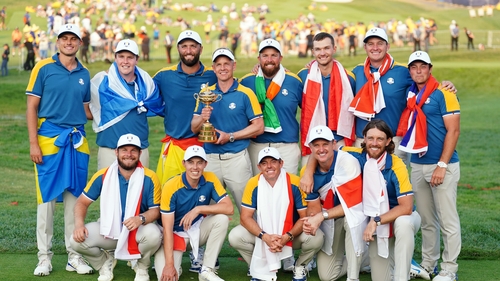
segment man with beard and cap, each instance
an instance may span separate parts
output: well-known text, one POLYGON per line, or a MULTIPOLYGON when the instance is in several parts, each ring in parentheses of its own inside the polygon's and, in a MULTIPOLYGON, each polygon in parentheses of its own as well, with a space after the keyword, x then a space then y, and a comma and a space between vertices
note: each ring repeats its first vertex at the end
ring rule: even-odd
MULTIPOLYGON (((177 48, 179 55, 181 61, 176 65, 164 68, 160 70, 154 75, 153 79, 160 91, 160 94, 164 102, 164 125, 166 136, 161 140, 163 144, 161 149, 156 172, 162 185, 169 179, 174 176, 182 173, 185 169, 182 163, 185 151, 189 146, 196 145, 203 145, 198 140, 197 135, 192 131, 190 122, 196 103, 193 94, 198 92, 207 84, 211 85, 216 83, 217 79, 213 70, 201 63, 200 58, 203 49, 202 40, 199 34, 192 30, 185 30, 178 35, 177 44, 177 48)), ((198 272, 201 266, 196 260, 201 260, 202 254, 202 250, 197 258, 191 256, 192 262, 190 271, 194 272, 198 272)))
POLYGON ((58 197, 62 198, 64 203, 64 238, 68 259, 66 270, 84 274, 92 273, 92 269, 76 251, 70 246, 70 237, 74 227, 73 209, 77 198, 85 187, 88 173, 89 149, 84 126, 91 115, 88 104, 90 100, 90 73, 75 57, 82 43, 79 26, 68 24, 60 28, 56 44, 59 52, 51 57, 38 62, 32 71, 26 91, 27 99, 26 119, 30 146, 30 158, 34 163, 36 179, 37 199, 37 224, 36 229, 38 253, 38 263, 33 275, 40 276, 49 275, 52 270, 51 262, 53 254, 51 250, 53 234, 55 204, 58 197))
POLYGON ((284 168, 287 172, 294 174, 298 174, 298 166, 300 159, 300 151, 298 146, 299 136, 299 124, 296 118, 297 110, 302 101, 302 93, 303 85, 298 76, 286 70, 281 63, 283 57, 281 53, 281 47, 279 42, 273 39, 266 39, 260 43, 258 56, 259 66, 257 74, 251 73, 244 76, 240 81, 241 84, 253 90, 257 96, 262 108, 265 128, 264 133, 251 140, 248 149, 252 163, 253 175, 259 174, 257 158, 259 151, 266 147, 275 147, 279 151, 283 158, 284 168))
POLYGON ((166 135, 162 142, 163 142, 156 172, 162 184, 172 177, 183 172, 182 161, 185 149, 192 145, 202 145, 198 140, 196 134, 192 132, 189 120, 192 120, 192 114, 196 104, 193 94, 198 93, 203 86, 207 84, 211 85, 216 83, 217 79, 212 69, 202 64, 200 58, 203 49, 202 40, 197 32, 190 30, 185 30, 178 36, 177 43, 177 48, 179 55, 181 61, 176 65, 164 68, 158 71, 153 78, 159 89, 165 105, 164 112, 164 126, 166 135))
POLYGON ((186 151, 182 162, 185 167, 186 171, 168 181, 162 188, 161 207, 161 217, 163 228, 163 244, 155 255, 155 269, 159 281, 178 281, 182 273, 181 265, 183 253, 189 248, 196 252, 205 244, 206 248, 203 258, 203 264, 198 276, 199 281, 224 281, 215 271, 217 257, 222 249, 229 226, 229 217, 235 212, 230 198, 214 173, 205 171, 207 164, 207 157, 205 151, 202 147, 195 145, 189 147, 186 151), (216 204, 211 204, 212 199, 216 204))
POLYGON ((191 123, 192 132, 198 133, 201 129, 203 123, 208 120, 213 124, 218 136, 215 143, 204 142, 204 146, 208 159, 208 164, 206 170, 215 173, 219 179, 231 193, 237 207, 241 207, 241 201, 245 184, 252 176, 250 157, 247 148, 252 137, 262 134, 264 130, 264 123, 261 109, 256 96, 252 90, 238 83, 233 75, 236 64, 234 56, 228 48, 219 48, 212 55, 212 67, 217 76, 217 83, 206 88, 214 93, 222 96, 221 100, 213 103, 206 108, 200 101, 195 108, 191 123))
POLYGON ((363 131, 364 140, 360 148, 346 147, 342 149, 357 158, 363 170, 363 213, 370 218, 369 222, 364 231, 363 236, 364 241, 369 242, 369 251, 372 280, 377 281, 393 280, 398 281, 407 281, 410 277, 419 277, 430 281, 429 275, 412 260, 415 242, 414 238, 420 227, 420 216, 415 210, 412 186, 409 180, 407 168, 403 161, 394 154, 395 146, 393 140, 393 134, 388 125, 382 120, 376 119, 368 122, 363 131))
POLYGON ((443 237, 444 250, 442 254, 441 270, 438 275, 434 277, 433 281, 453 281, 458 280, 457 274, 458 268, 457 260, 461 247, 461 234, 460 219, 457 210, 457 187, 460 177, 460 164, 456 147, 460 133, 460 105, 456 96, 442 87, 432 75, 432 64, 429 56, 426 52, 418 51, 410 55, 408 65, 411 76, 414 82, 408 90, 408 97, 407 107, 401 117, 398 132, 404 136, 400 146, 401 150, 411 153, 411 178, 414 188, 416 205, 422 217, 422 267, 431 273, 435 272, 440 255, 440 232, 443 237))
POLYGON ((149 74, 137 66, 139 58, 139 49, 134 40, 124 39, 118 43, 115 52, 115 61, 108 70, 97 73, 91 81, 91 99, 90 106, 93 116, 93 128, 97 135, 96 142, 99 147, 97 161, 98 170, 110 166, 116 159, 116 145, 119 137, 130 132, 139 137, 141 144, 141 162, 143 166, 149 167, 149 142, 148 138, 149 134, 148 115, 154 116, 156 114, 163 115, 162 101, 158 89, 149 74))
POLYGON ((151 261, 151 256, 159 249, 161 242, 161 231, 155 221, 160 217, 159 209, 161 193, 161 187, 155 173, 141 164, 140 157, 142 145, 138 136, 131 134, 125 134, 120 137, 116 146, 116 159, 109 167, 102 169, 95 173, 76 202, 74 212, 75 226, 71 240, 71 245, 77 252, 82 254, 96 270, 99 270, 99 281, 113 281, 113 270, 116 264, 116 259, 133 261, 133 268, 136 272, 135 281, 149 281, 148 271, 151 261), (85 220, 89 206, 100 197, 100 221, 85 224, 85 220), (114 256, 108 252, 114 250, 114 256))
POLYGON ((231 246, 237 250, 249 265, 252 280, 276 280, 276 271, 281 268, 281 260, 293 255, 293 249, 301 250, 293 269, 293 281, 307 281, 307 273, 306 266, 320 249, 323 242, 323 236, 320 230, 314 236, 302 232, 303 219, 306 215, 307 205, 305 199, 305 194, 298 187, 299 177, 284 170, 284 163, 278 150, 273 147, 265 147, 258 154, 258 166, 260 173, 250 179, 246 185, 242 201, 240 220, 241 224, 235 227, 229 234, 228 239, 231 246))

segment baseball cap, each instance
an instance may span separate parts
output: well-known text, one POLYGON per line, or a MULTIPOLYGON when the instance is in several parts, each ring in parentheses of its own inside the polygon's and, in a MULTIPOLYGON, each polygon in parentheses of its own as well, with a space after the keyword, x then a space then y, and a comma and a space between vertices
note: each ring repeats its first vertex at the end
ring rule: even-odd
POLYGON ((364 39, 363 42, 366 43, 369 38, 372 37, 377 37, 382 39, 387 42, 388 42, 388 38, 386 33, 385 30, 384 30, 380 28, 373 28, 367 31, 364 39))
POLYGON ((119 148, 126 145, 132 145, 138 147, 140 150, 141 148, 141 142, 138 136, 137 136, 133 134, 123 134, 119 139, 117 144, 117 148, 119 148))
POLYGON ((137 56, 139 56, 139 51, 138 46, 135 41, 129 39, 125 39, 118 42, 115 52, 116 53, 123 51, 128 51, 137 56))
POLYGON ((186 30, 182 32, 181 32, 178 38, 177 43, 178 45, 182 41, 186 39, 190 39, 193 40, 201 45, 202 43, 202 41, 200 35, 196 32, 192 30, 186 30))
POLYGON ((193 146, 188 147, 185 152, 183 160, 186 161, 192 158, 193 157, 199 157, 206 161, 207 161, 207 159, 205 151, 203 147, 197 145, 193 145, 193 146))
POLYGON ((324 125, 318 125, 310 130, 309 134, 308 143, 310 143, 317 139, 324 139, 328 141, 332 141, 334 140, 334 136, 330 128, 324 125))
POLYGON ((259 45, 259 54, 264 48, 271 47, 272 47, 279 51, 280 55, 282 53, 281 51, 281 47, 279 42, 273 39, 265 39, 267 40, 263 40, 259 45))
POLYGON ((429 53, 427 53, 423 51, 416 51, 411 54, 409 58, 408 65, 416 61, 421 61, 427 64, 432 65, 431 60, 428 54, 429 53))
POLYGON ((232 53, 229 49, 223 48, 218 48, 213 54, 212 59, 213 63, 219 56, 225 56, 232 60, 233 61, 235 61, 234 55, 232 53))
POLYGON ((259 163, 266 157, 271 157, 277 160, 281 159, 279 151, 276 148, 272 147, 266 147, 259 151, 258 158, 258 163, 259 163))
POLYGON ((65 24, 60 27, 58 35, 58 39, 62 34, 67 33, 71 33, 78 37, 81 41, 80 29, 78 25, 72 24, 65 24))

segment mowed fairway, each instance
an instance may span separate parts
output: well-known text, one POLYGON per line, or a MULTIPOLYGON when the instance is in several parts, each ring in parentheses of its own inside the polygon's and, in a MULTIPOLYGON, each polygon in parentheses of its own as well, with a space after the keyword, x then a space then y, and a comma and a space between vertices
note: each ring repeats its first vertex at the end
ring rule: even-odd
MULTIPOLYGON (((500 210, 500 145, 498 141, 500 130, 498 123, 500 119, 500 78, 500 50, 468 52, 463 48, 457 53, 450 53, 447 49, 437 48, 430 51, 434 66, 433 73, 438 81, 451 80, 457 88, 461 106, 461 133, 458 148, 461 164, 461 178, 458 193, 458 205, 462 228, 462 249, 459 262, 459 276, 461 281, 491 281, 500 280, 498 266, 500 259, 500 221, 498 217, 500 210)), ((0 270, 3 280, 40 280, 31 275, 37 262, 36 253, 36 200, 33 165, 29 158, 29 146, 25 121, 26 98, 24 92, 30 74, 13 69, 8 77, 0 77, 0 208, 0 270)), ((64 271, 66 259, 62 229, 62 205, 57 206, 53 248, 55 255, 53 261, 54 271, 46 280, 95 280, 99 275, 81 276, 64 271)), ((238 253, 226 243, 221 253, 221 268, 218 272, 222 278, 229 281, 248 280, 246 264, 240 259, 238 253)), ((162 118, 150 118, 150 167, 155 169, 160 147, 160 140, 164 135, 162 118)), ((366 19, 374 16, 374 10, 358 9, 362 2, 378 3, 395 1, 354 1, 354 6, 329 4, 331 16, 338 12, 339 16, 348 15, 366 19)), ((156 59, 150 62, 139 62, 140 66, 152 75, 161 68, 166 66, 161 51, 157 49, 153 55, 156 59)), ((406 17, 410 1, 396 1, 394 12, 390 10, 391 6, 383 6, 383 16, 406 17)), ((89 122, 86 127, 91 150, 90 177, 96 169, 97 148, 95 144, 95 135, 89 122)), ((257 61, 253 58, 242 58, 238 60, 235 76, 240 77, 247 73, 257 61)), ((134 273, 127 267, 125 262, 119 262, 115 272, 115 280, 133 280, 134 273)), ((310 60, 291 57, 284 57, 283 65, 295 73, 310 60)), ((432 11, 433 16, 443 12, 446 19, 441 19, 443 28, 450 18, 463 14, 467 10, 444 8, 438 11, 432 11)), ((356 58, 337 57, 348 70, 364 60, 364 51, 360 49, 356 58)), ((391 53, 398 62, 406 63, 411 50, 392 48, 391 53)), ((284 11, 267 16, 281 16, 288 11, 281 1, 266 1, 273 11, 284 11)), ((87 65, 92 75, 106 69, 110 66, 102 63, 87 65)), ((188 260, 185 258, 183 280, 197 280, 196 274, 188 273, 188 260)), ((11 14, 22 13, 23 5, 8 1, 11 14)), ((97 201, 89 212, 88 221, 97 219, 99 215, 97 201)), ((420 262, 420 236, 417 236, 415 259, 420 262)), ((10 33, 0 30, 0 43, 9 40, 10 33)), ((478 23, 478 28, 488 24, 487 28, 500 28, 498 23, 478 23)), ((206 48, 202 61, 208 65, 210 51, 206 48)), ((291 280, 292 275, 279 273, 279 280, 291 280)), ((412 8, 419 13, 427 11, 421 4, 412 8)), ((315 269, 307 280, 319 280, 315 269)), ((233 226, 240 221, 236 212, 231 221, 233 226)), ((362 275, 360 280, 370 280, 369 275, 362 275)), ((309 1, 299 1, 304 8, 309 1)), ((17 63, 16 57, 10 64, 14 67, 17 63)), ((150 270, 150 276, 154 280, 154 272, 150 270)), ((297 7, 288 14, 298 12, 297 7)), ((472 27, 474 22, 467 23, 472 27)), ((308 12, 301 8, 301 12, 308 12)))

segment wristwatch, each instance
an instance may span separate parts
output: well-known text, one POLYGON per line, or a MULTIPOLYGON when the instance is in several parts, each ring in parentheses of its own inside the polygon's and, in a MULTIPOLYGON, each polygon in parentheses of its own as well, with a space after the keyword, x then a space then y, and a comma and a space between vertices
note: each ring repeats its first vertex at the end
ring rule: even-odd
POLYGON ((442 168, 446 168, 449 166, 447 164, 442 161, 439 161, 437 164, 437 166, 442 168))
POLYGON ((229 142, 231 142, 231 143, 235 141, 234 134, 233 133, 229 133, 229 142))
POLYGON ((329 219, 329 215, 327 211, 325 210, 323 211, 322 212, 322 213, 324 220, 328 220, 329 219))
POLYGON ((142 223, 142 225, 145 225, 146 223, 146 219, 144 215, 140 214, 139 217, 141 219, 142 223))
POLYGON ((382 225, 381 224, 381 220, 380 216, 376 216, 375 218, 374 216, 374 221, 377 225, 378 226, 382 225))
POLYGON ((262 230, 259 234, 258 237, 260 239, 262 239, 264 234, 266 234, 266 232, 262 230))

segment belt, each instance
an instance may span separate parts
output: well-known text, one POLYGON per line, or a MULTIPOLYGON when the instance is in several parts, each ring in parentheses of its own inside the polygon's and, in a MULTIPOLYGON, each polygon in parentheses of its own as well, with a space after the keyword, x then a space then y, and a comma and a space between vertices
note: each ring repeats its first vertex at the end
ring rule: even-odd
POLYGON ((212 153, 207 155, 209 158, 213 159, 224 160, 228 160, 237 157, 241 155, 245 155, 246 153, 246 149, 236 153, 226 153, 220 154, 212 153))

